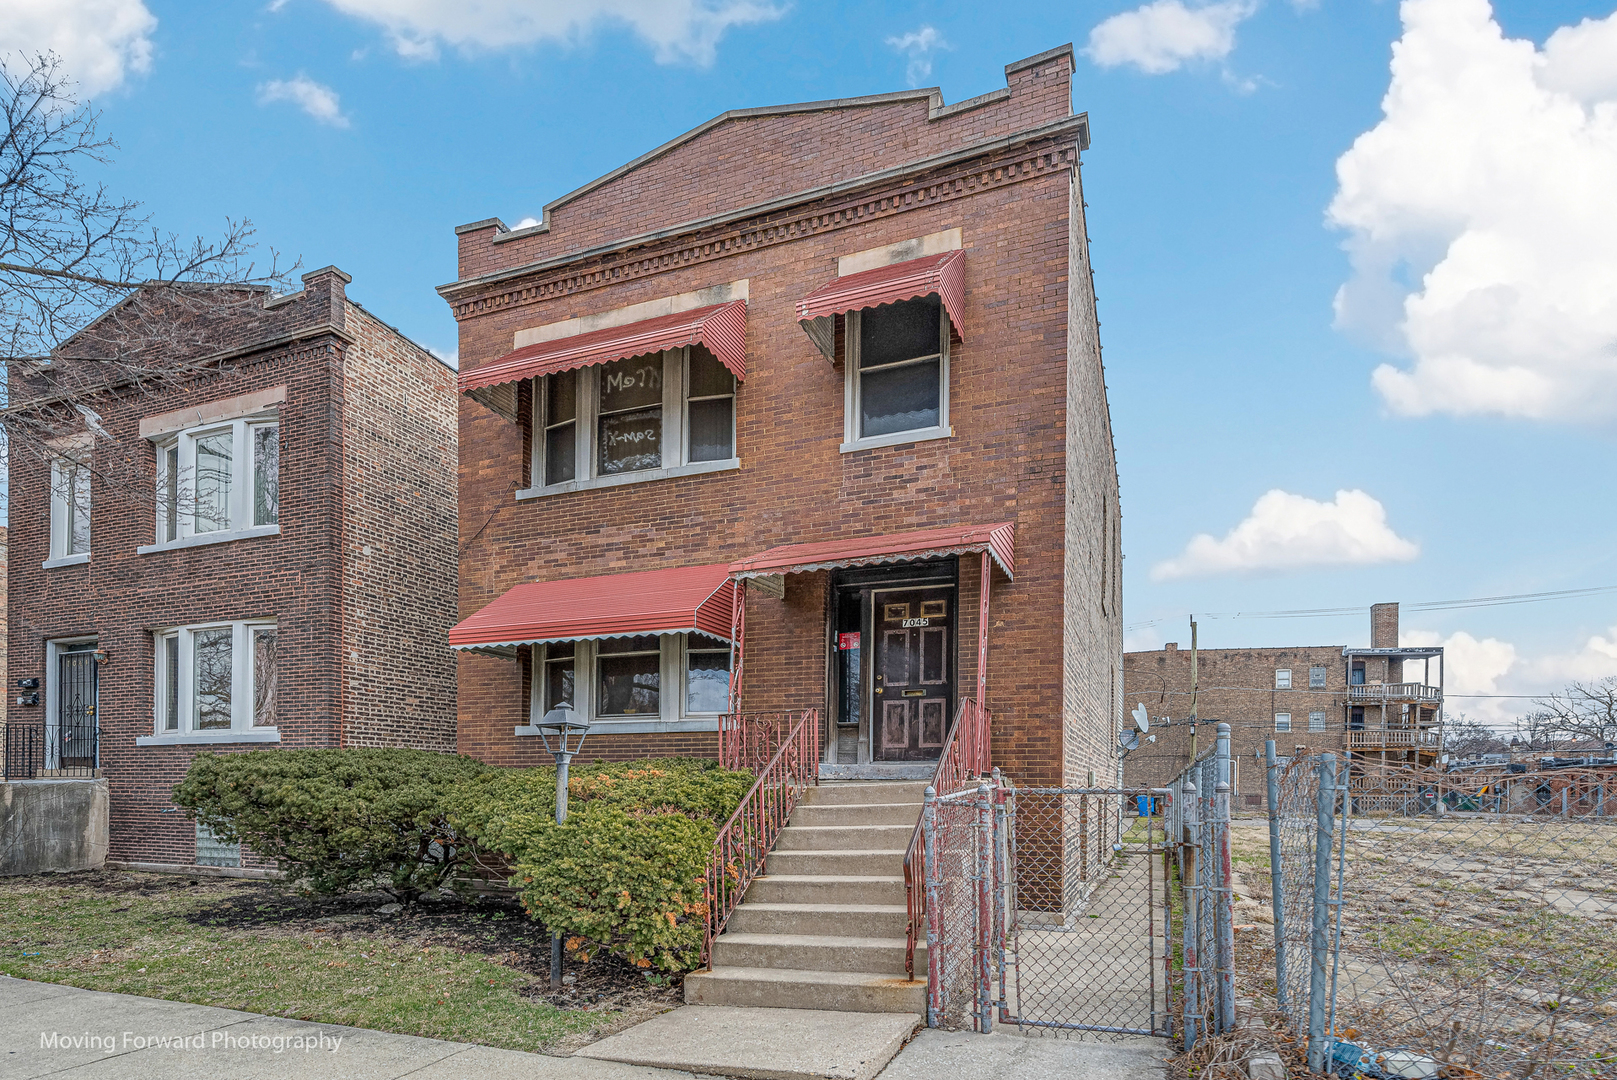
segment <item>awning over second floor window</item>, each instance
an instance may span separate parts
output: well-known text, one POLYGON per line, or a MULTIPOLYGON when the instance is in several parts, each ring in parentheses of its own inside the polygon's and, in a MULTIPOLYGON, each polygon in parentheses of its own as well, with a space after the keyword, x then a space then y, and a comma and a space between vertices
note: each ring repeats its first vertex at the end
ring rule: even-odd
POLYGON ((519 584, 452 628, 448 637, 455 650, 506 653, 517 645, 643 635, 698 632, 726 642, 730 641, 735 590, 727 564, 718 564, 519 584))
POLYGON ((1007 522, 978 526, 954 526, 875 536, 849 537, 817 542, 778 546, 729 565, 729 572, 738 579, 765 578, 814 570, 894 563, 987 551, 1008 578, 1014 578, 1014 523, 1007 522))
POLYGON ((515 395, 511 386, 519 381, 694 344, 702 344, 739 379, 745 378, 745 346, 746 300, 722 303, 525 346, 459 376, 459 388, 510 420, 515 420, 515 395))
POLYGON ((949 318, 952 332, 963 339, 964 291, 964 251, 954 250, 901 262, 836 278, 797 302, 797 317, 804 330, 826 358, 835 361, 834 324, 835 315, 938 293, 949 318))

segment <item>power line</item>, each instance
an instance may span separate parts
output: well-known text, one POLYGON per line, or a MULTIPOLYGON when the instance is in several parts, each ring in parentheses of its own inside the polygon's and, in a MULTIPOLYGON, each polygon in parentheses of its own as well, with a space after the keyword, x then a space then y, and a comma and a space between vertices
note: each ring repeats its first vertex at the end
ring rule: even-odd
MULTIPOLYGON (((1617 584, 1577 589, 1459 599, 1418 602, 1402 605, 1404 610, 1413 611, 1455 610, 1501 606, 1577 598, 1617 591, 1617 584)), ((1343 617, 1363 615, 1369 608, 1365 605, 1351 607, 1202 613, 1196 617, 1211 619, 1278 619, 1343 617)), ((1125 631, 1141 629, 1176 620, 1186 616, 1166 616, 1127 625, 1125 631)))

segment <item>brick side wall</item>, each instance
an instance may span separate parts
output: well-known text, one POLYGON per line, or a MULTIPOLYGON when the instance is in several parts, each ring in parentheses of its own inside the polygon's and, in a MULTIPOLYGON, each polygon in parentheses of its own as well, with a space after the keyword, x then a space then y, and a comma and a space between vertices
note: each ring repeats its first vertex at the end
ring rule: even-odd
MULTIPOLYGON (((527 278, 458 303, 462 365, 469 370, 509 352, 516 330, 748 278, 747 376, 736 397, 739 470, 515 501, 525 475, 525 432, 467 398, 461 402, 461 618, 471 614, 517 583, 732 560, 780 544, 964 523, 1016 521, 1017 580, 993 582, 987 702, 995 713, 995 759, 1022 781, 1060 781, 1070 734, 1074 761, 1103 760, 1115 728, 1118 638, 1115 573, 1104 614, 1101 570, 1067 589, 1068 512, 1093 517, 1090 565, 1115 535, 1116 483, 1085 268, 1083 358, 1069 363, 1069 284, 1073 274, 1072 183, 1070 142, 1038 151, 1038 165, 965 163, 959 181, 921 177, 847 196, 872 213, 819 214, 814 230, 768 230, 767 242, 704 242, 696 259, 631 259, 620 274, 555 270, 556 287, 528 287, 527 278), (794 302, 836 275, 838 256, 957 227, 962 230, 966 262, 966 313, 950 362, 951 438, 841 454, 845 371, 820 355, 795 321, 794 302), (1069 596, 1094 613, 1083 637, 1065 635, 1062 611, 1069 596), (1077 392, 1085 440, 1069 459, 1067 414, 1077 392), (1088 698, 1067 709, 1063 687, 1080 684, 1088 698), (1084 469, 1069 485, 1070 461, 1084 469)), ((748 591, 744 710, 825 707, 827 574, 788 577, 784 601, 748 591)), ((535 740, 510 733, 527 718, 524 662, 461 656, 458 742, 463 751, 500 762, 546 761, 535 740)), ((756 168, 783 191, 805 187, 798 141, 818 138, 826 115, 786 117, 774 143, 750 145, 746 170, 716 157, 680 158, 681 182, 693 190, 728 192, 756 168)), ((586 759, 713 748, 714 735, 615 735, 591 733, 586 759)), ((599 222, 566 224, 566 237, 619 235, 635 226, 625 213, 682 221, 690 209, 659 190, 644 207, 602 204, 599 222)), ((975 672, 976 559, 962 557, 959 687, 970 694, 975 672)), ((861 136, 840 147, 853 176, 895 163, 892 146, 861 136)), ((1038 78, 1067 116, 1070 74, 1065 56, 1038 78)), ((1017 128, 1030 122, 1016 98, 980 110, 978 120, 1017 128)), ((499 245, 499 265, 522 262, 519 248, 499 245)))
POLYGON ((356 341, 343 355, 344 534, 342 539, 344 710, 343 744, 454 750, 455 659, 447 646, 447 633, 455 618, 457 539, 455 506, 457 449, 455 372, 356 305, 349 304, 348 326, 356 341))
POLYGON ((1067 305, 1072 315, 1067 328, 1066 445, 1063 635, 1060 696, 1063 735, 1059 777, 1049 780, 1062 784, 1110 786, 1118 782, 1117 737, 1121 713, 1122 658, 1120 508, 1115 455, 1099 341, 1099 326, 1086 231, 1081 172, 1075 169, 1066 193, 1072 222, 1068 243, 1067 305))
MULTIPOLYGON (((1314 752, 1345 749, 1345 700, 1347 677, 1341 646, 1266 649, 1199 650, 1197 713, 1204 721, 1197 726, 1197 753, 1204 753, 1214 745, 1217 722, 1230 723, 1235 774, 1235 809, 1261 806, 1266 776, 1259 759, 1266 739, 1275 739, 1279 756, 1292 755, 1300 745, 1314 752), (1309 690, 1309 667, 1325 666, 1327 683, 1324 691, 1309 690), (1309 711, 1326 712, 1326 731, 1308 732, 1309 711), (1292 690, 1275 690, 1275 671, 1290 668, 1292 690), (1291 713, 1291 733, 1275 733, 1275 713, 1291 713)), ((1142 701, 1152 717, 1172 716, 1174 723, 1164 728, 1152 723, 1157 742, 1144 744, 1125 759, 1125 778, 1130 785, 1161 786, 1175 777, 1190 760, 1190 732, 1183 720, 1188 716, 1190 700, 1190 652, 1182 648, 1124 654, 1124 703, 1128 711, 1142 701)))

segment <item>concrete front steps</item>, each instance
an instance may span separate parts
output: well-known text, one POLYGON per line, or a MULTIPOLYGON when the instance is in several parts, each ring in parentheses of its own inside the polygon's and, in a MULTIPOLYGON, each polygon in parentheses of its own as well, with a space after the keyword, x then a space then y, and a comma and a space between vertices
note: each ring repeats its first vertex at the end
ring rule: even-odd
POLYGON ((808 790, 766 861, 764 874, 755 879, 714 945, 711 971, 692 973, 685 978, 685 1000, 692 1004, 843 1011, 925 1014, 925 941, 917 944, 914 968, 922 977, 911 982, 905 975, 907 912, 902 860, 919 815, 925 782, 824 782, 808 790))

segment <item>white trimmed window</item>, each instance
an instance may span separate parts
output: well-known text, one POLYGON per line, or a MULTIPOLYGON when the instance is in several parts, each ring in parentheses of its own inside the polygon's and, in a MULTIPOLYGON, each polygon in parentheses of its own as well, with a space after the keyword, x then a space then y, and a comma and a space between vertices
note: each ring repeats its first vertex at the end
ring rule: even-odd
POLYGON ((531 717, 534 722, 564 702, 582 717, 616 730, 650 730, 711 728, 729 705, 730 645, 702 634, 666 634, 532 645, 534 671, 531 717))
POLYGON ((275 621, 254 620, 198 624, 154 631, 154 738, 136 740, 141 745, 180 741, 210 742, 277 741, 278 630, 275 621))
POLYGON ((157 502, 156 543, 151 547, 180 546, 279 533, 279 495, 280 429, 276 413, 272 411, 169 434, 156 444, 158 497, 157 502))
POLYGON ((1310 711, 1308 721, 1308 728, 1309 732, 1322 732, 1326 730, 1326 713, 1323 711, 1310 711))
POLYGON ((1274 730, 1278 733, 1288 733, 1292 730, 1291 726, 1292 722, 1290 713, 1276 713, 1274 719, 1274 730))
POLYGON ((1278 690, 1287 690, 1291 689, 1291 669, 1276 669, 1274 683, 1274 688, 1278 690))
POLYGON ((945 436, 949 435, 948 378, 950 337, 948 319, 937 294, 848 313, 846 320, 846 363, 844 452, 945 436))
POLYGON ((735 441, 736 376, 701 344, 544 376, 534 382, 532 486, 521 497, 732 468, 737 465, 735 441))
POLYGON ((89 464, 90 449, 87 443, 82 450, 54 459, 50 466, 51 497, 50 502, 50 547, 46 567, 84 562, 89 559, 91 547, 91 474, 89 464))

